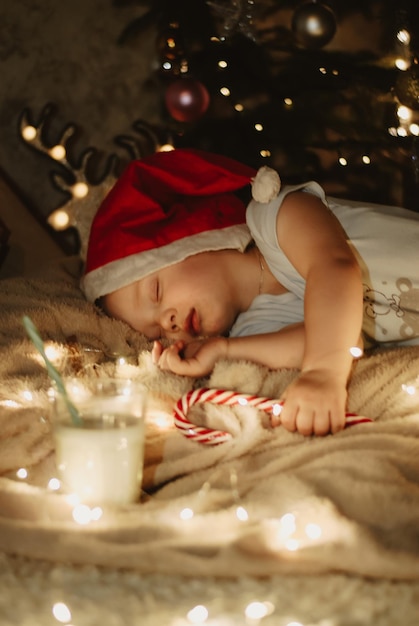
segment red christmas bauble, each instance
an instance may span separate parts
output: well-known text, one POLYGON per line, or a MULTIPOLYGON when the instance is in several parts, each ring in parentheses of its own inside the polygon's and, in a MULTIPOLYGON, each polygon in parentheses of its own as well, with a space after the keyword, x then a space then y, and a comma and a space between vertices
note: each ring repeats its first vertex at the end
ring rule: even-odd
POLYGON ((175 120, 183 122, 193 122, 200 118, 206 111, 209 105, 210 97, 206 88, 199 80, 184 77, 176 80, 169 85, 165 94, 165 100, 166 106, 170 114, 175 120))

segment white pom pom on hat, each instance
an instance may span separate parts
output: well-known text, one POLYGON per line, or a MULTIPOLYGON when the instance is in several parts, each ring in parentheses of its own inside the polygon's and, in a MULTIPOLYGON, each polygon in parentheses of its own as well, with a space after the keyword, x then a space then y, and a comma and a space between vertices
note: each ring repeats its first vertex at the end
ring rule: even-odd
POLYGON ((258 170, 256 175, 252 180, 252 196, 255 201, 262 203, 268 203, 276 197, 278 196, 281 186, 281 181, 278 173, 270 167, 264 166, 258 170))

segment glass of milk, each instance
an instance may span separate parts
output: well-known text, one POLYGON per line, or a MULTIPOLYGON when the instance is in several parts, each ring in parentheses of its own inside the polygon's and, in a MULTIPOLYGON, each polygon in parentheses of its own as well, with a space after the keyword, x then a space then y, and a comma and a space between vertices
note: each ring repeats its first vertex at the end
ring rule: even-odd
POLYGON ((144 451, 144 437, 147 391, 139 381, 121 378, 98 378, 65 378, 64 383, 68 398, 77 411, 79 419, 74 420, 62 395, 54 391, 54 434, 56 449, 56 462, 62 487, 67 493, 76 494, 82 503, 107 505, 124 505, 137 501, 140 494, 143 473, 144 451))

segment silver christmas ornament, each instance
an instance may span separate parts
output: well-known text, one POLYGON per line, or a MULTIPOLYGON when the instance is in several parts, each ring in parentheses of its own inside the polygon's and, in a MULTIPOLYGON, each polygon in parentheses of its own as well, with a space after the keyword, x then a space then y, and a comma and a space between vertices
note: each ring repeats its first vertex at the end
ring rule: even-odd
POLYGON ((311 0, 300 5, 295 11, 292 20, 292 30, 298 43, 306 48, 320 48, 324 46, 332 40, 336 31, 336 18, 331 8, 315 0, 311 0))

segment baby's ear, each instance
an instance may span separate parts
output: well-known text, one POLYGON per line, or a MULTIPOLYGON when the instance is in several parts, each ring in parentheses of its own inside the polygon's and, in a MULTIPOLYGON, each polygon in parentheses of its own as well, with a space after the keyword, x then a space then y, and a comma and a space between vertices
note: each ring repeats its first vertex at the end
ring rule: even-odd
POLYGON ((252 180, 252 198, 258 202, 265 203, 269 202, 273 199, 278 196, 281 186, 281 181, 278 173, 273 169, 263 165, 258 171, 256 175, 252 180))

